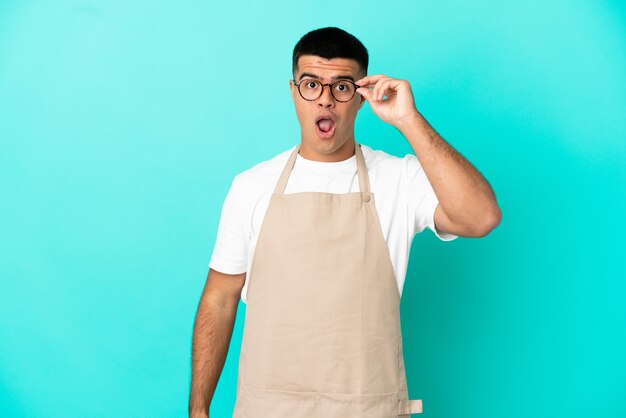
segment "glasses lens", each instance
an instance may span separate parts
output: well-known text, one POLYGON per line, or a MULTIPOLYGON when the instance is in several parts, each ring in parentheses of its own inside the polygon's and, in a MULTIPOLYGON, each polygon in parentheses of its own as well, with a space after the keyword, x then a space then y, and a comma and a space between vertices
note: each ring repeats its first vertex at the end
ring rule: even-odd
POLYGON ((320 82, 312 79, 305 79, 300 82, 299 90, 303 98, 307 100, 315 100, 319 97, 321 92, 322 86, 320 82))
POLYGON ((349 101, 353 97, 355 92, 355 88, 353 84, 347 81, 338 81, 332 85, 332 93, 336 100, 342 102, 349 101))
MULTIPOLYGON (((340 80, 330 86, 331 93, 335 100, 342 102, 346 102, 352 99, 355 93, 356 89, 354 85, 348 81, 340 80)), ((320 97, 322 93, 323 86, 320 81, 313 79, 303 79, 299 84, 299 89, 300 93, 304 99, 312 101, 320 97)))

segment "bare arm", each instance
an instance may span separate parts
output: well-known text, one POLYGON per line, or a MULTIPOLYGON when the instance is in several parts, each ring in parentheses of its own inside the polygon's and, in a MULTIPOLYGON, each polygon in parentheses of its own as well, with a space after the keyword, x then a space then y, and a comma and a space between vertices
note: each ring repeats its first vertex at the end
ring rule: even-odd
POLYGON ((408 141, 415 153, 439 201, 434 216, 436 230, 443 232, 449 232, 455 235, 469 237, 481 237, 486 235, 500 223, 502 214, 493 191, 487 181, 473 165, 454 149, 437 133, 416 108, 409 81, 396 79, 381 74, 363 77, 355 83, 360 87, 356 90, 368 101, 374 113, 382 120, 396 127, 408 141))
POLYGON ((439 135, 418 111, 411 117, 407 118, 406 122, 398 124, 398 128, 409 142, 420 162, 434 190, 439 202, 434 215, 437 230, 465 237, 484 237, 500 223, 502 215, 493 190, 487 181, 478 170, 439 135))
POLYGON ((241 290, 245 282, 245 273, 234 275, 226 274, 210 269, 200 301, 194 325, 192 355, 192 376, 189 403, 189 416, 195 418, 208 417, 208 410, 223 368, 232 335, 241 290))

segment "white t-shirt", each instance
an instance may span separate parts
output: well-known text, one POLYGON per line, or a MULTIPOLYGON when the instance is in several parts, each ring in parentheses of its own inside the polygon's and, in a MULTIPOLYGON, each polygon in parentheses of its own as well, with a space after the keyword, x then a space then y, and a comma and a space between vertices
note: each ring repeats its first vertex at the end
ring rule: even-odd
MULTIPOLYGON (((384 237, 389 250, 400 294, 404 284, 411 243, 416 234, 429 227, 441 241, 451 241, 459 236, 437 231, 434 225, 434 212, 438 203, 438 199, 416 156, 408 154, 400 158, 362 144, 362 151, 368 171, 371 190, 375 197, 375 203, 384 237)), ((247 273, 241 297, 245 304, 250 275, 250 269, 260 228, 273 190, 295 146, 236 175, 223 204, 217 237, 209 267, 222 273, 231 274, 247 273)), ((341 194, 360 191, 355 156, 339 162, 321 162, 308 160, 298 154, 284 193, 309 192, 321 192, 341 194)))

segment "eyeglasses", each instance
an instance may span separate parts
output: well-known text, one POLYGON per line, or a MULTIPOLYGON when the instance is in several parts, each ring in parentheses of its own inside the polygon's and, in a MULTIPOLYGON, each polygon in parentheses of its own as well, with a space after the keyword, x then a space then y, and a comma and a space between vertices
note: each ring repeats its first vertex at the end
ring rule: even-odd
POLYGON ((317 99, 322 95, 323 89, 325 86, 329 86, 332 97, 339 102, 348 102, 353 98, 358 87, 355 83, 349 80, 339 80, 333 83, 327 83, 325 84, 318 80, 310 78, 301 80, 299 84, 292 80, 298 88, 299 93, 304 100, 313 101, 317 99))

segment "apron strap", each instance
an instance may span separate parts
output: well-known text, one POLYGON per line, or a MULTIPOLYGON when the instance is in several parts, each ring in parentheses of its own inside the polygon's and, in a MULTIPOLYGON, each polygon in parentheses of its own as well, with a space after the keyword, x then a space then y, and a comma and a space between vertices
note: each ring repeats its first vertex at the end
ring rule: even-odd
POLYGON ((296 158, 300 147, 299 143, 294 149, 289 158, 275 187, 274 194, 283 194, 291 171, 295 163, 296 158))
POLYGON ((398 414, 399 415, 412 414, 421 413, 423 412, 422 403, 422 399, 418 400, 408 400, 400 401, 399 405, 398 414))
POLYGON ((356 144, 355 151, 357 163, 357 173, 359 178, 359 182, 360 192, 368 194, 370 193, 369 175, 367 169, 362 152, 361 144, 356 144))
MULTIPOLYGON (((355 152, 357 164, 357 172, 359 180, 359 187, 360 192, 370 194, 370 189, 369 178, 366 165, 365 163, 360 144, 355 143, 355 152)), ((274 194, 284 194, 288 179, 294 165, 300 148, 300 143, 294 149, 287 162, 275 187, 274 194)))

